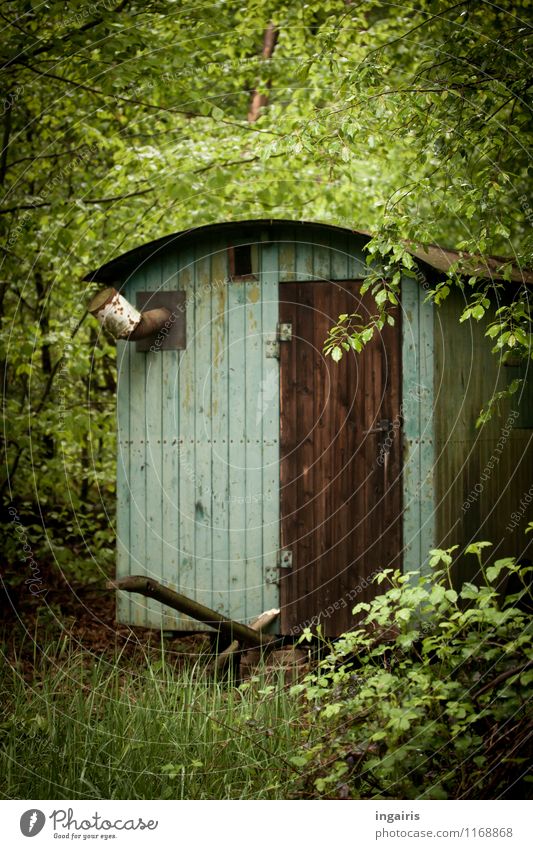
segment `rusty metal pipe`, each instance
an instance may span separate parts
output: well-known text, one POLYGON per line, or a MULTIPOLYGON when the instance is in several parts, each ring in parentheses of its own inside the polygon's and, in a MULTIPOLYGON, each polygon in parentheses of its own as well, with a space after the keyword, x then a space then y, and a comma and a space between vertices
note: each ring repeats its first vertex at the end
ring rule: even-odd
POLYGON ((135 328, 128 334, 128 339, 134 341, 145 339, 154 335, 163 329, 173 314, 167 308, 156 308, 141 313, 141 317, 139 322, 135 328))
POLYGON ((88 312, 95 316, 102 326, 106 329, 117 339, 127 339, 131 341, 137 341, 153 336, 163 329, 172 316, 171 311, 165 308, 157 308, 141 313, 134 307, 113 287, 108 287, 95 295, 91 300, 88 306, 88 312))

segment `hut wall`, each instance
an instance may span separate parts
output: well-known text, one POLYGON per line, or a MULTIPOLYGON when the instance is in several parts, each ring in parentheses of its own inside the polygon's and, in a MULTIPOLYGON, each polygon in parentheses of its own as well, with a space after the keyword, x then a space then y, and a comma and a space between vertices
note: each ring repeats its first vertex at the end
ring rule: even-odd
MULTIPOLYGON (((140 353, 129 343, 118 343, 119 388, 118 395, 119 456, 118 461, 118 575, 151 574, 168 585, 236 619, 245 620, 278 604, 278 586, 263 578, 268 569, 273 577, 277 567, 279 510, 279 398, 277 361, 263 357, 263 335, 277 333, 277 267, 273 248, 253 252, 255 278, 227 283, 227 246, 205 241, 189 244, 183 250, 170 250, 138 271, 125 285, 126 296, 135 304, 136 291, 183 289, 186 293, 187 346, 186 350, 140 353)), ((201 629, 198 623, 145 599, 121 597, 118 614, 121 621, 173 630, 201 629)))
MULTIPOLYGON (((436 449, 435 461, 437 542, 440 548, 457 544, 463 547, 476 540, 488 540, 494 544, 489 557, 494 558, 523 555, 528 539, 523 533, 533 511, 530 507, 516 527, 512 528, 513 516, 532 485, 533 456, 533 421, 531 417, 532 381, 528 382, 520 395, 513 396, 501 405, 500 413, 481 428, 474 427, 479 413, 493 393, 506 387, 515 370, 498 364, 498 359, 491 351, 491 340, 484 336, 487 322, 458 322, 464 303, 459 291, 451 294, 434 314, 435 360, 435 427, 436 449)), ((464 580, 474 576, 476 565, 472 556, 463 556, 458 569, 458 578, 464 580)))
POLYGON ((434 418, 433 373, 434 369, 433 332, 433 305, 426 301, 426 294, 419 279, 403 278, 402 283, 402 421, 403 445, 403 571, 427 569, 428 553, 435 541, 434 473, 434 418))
MULTIPOLYGON (((277 335, 279 281, 361 279, 367 272, 363 249, 365 236, 296 224, 292 227, 261 227, 243 232, 238 224, 230 233, 184 238, 143 264, 123 285, 124 294, 135 305, 137 291, 182 290, 186 293, 187 349, 180 351, 137 352, 134 344, 119 342, 117 350, 119 377, 118 398, 117 575, 146 574, 238 620, 246 621, 264 610, 279 606, 278 565, 279 533, 279 361, 265 356, 265 343, 277 335), (252 277, 229 280, 228 243, 252 243, 252 277)), ((401 284, 404 313, 402 324, 404 473, 403 478, 404 568, 419 568, 434 540, 433 513, 433 456, 432 307, 424 304, 418 281, 406 280, 401 284)), ((202 630, 202 625, 147 599, 119 593, 118 621, 168 630, 202 630)))

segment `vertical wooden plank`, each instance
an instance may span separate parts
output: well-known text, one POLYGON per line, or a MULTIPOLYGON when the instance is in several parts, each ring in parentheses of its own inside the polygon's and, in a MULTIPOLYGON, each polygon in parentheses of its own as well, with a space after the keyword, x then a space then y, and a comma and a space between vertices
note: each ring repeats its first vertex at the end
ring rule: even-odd
POLYGON ((361 237, 353 235, 349 235, 347 239, 348 261, 348 279, 353 280, 364 278, 368 273, 368 267, 366 263, 366 256, 363 251, 361 237))
MULTIPOLYGON (((331 599, 331 586, 327 580, 329 576, 325 575, 323 589, 321 586, 323 573, 322 566, 331 555, 333 546, 339 541, 332 537, 334 519, 332 515, 333 501, 332 495, 333 477, 335 473, 332 460, 334 453, 330 430, 328 426, 328 408, 332 400, 333 386, 338 386, 339 375, 337 365, 329 358, 324 358, 323 345, 325 331, 336 319, 335 286, 313 285, 313 298, 315 310, 313 321, 315 328, 313 344, 311 353, 313 362, 313 397, 314 401, 313 430, 315 485, 313 516, 315 539, 316 570, 320 578, 318 598, 313 606, 317 612, 326 609, 331 599)), ((315 267, 318 274, 323 275, 325 270, 315 267)))
POLYGON ((261 608, 263 575, 262 552, 262 444, 263 418, 268 412, 268 407, 273 395, 278 393, 277 380, 274 384, 266 383, 263 371, 263 344, 261 322, 261 283, 259 279, 246 281, 245 288, 246 301, 245 308, 245 342, 246 346, 245 367, 245 395, 246 399, 245 418, 245 454, 246 480, 245 515, 245 540, 246 554, 245 577, 245 618, 250 619, 253 612, 261 608))
POLYGON ((404 571, 420 569, 420 500, 419 496, 420 474, 420 448, 419 444, 420 414, 416 388, 419 382, 419 362, 418 351, 419 339, 418 282, 410 278, 402 279, 401 299, 403 314, 402 330, 403 398, 402 404, 404 452, 403 467, 403 555, 404 571))
POLYGON ((435 455, 434 432, 434 307, 431 302, 425 302, 426 293, 417 281, 419 309, 418 315, 419 327, 419 361, 418 384, 420 458, 420 563, 423 570, 428 571, 429 551, 436 545, 436 512, 434 478, 435 455))
MULTIPOLYGON (((363 463, 357 476, 359 456, 365 460, 364 423, 362 413, 360 373, 365 359, 370 359, 367 351, 362 357, 346 351, 338 369, 332 373, 332 379, 336 379, 338 386, 334 403, 337 412, 338 420, 331 435, 332 447, 329 464, 332 471, 332 485, 330 497, 330 536, 332 540, 328 577, 332 585, 331 604, 341 599, 347 603, 328 622, 328 633, 336 633, 353 626, 351 591, 357 586, 362 575, 367 554, 368 537, 367 526, 369 518, 365 509, 364 500, 368 485, 367 480, 369 472, 367 465, 363 463)), ((336 319, 340 313, 359 311, 359 282, 347 282, 334 285, 335 297, 333 307, 336 319)))
MULTIPOLYGON (((196 302, 193 248, 189 245, 180 251, 179 257, 178 278, 179 289, 185 291, 187 346, 180 356, 178 381, 179 427, 179 512, 180 568, 179 572, 181 592, 194 598, 196 587, 195 560, 195 418, 195 368, 196 302)), ((179 617, 185 627, 197 626, 187 617, 179 617)))
POLYGON ((393 315, 395 322, 394 327, 386 324, 381 333, 383 348, 383 380, 384 392, 381 417, 389 421, 390 429, 387 435, 389 446, 387 461, 383 466, 384 478, 384 488, 386 493, 387 521, 385 527, 383 553, 387 567, 402 568, 403 562, 402 554, 403 534, 402 503, 402 459, 403 451, 401 427, 402 423, 402 320, 401 307, 394 309, 393 315))
POLYGON ((279 286, 279 312, 280 322, 292 323, 292 340, 289 344, 281 346, 280 357, 280 526, 281 547, 292 550, 293 565, 291 569, 280 571, 281 624, 283 633, 297 633, 293 629, 298 626, 298 571, 300 564, 297 527, 298 491, 297 481, 299 472, 298 455, 297 451, 299 430, 296 419, 297 361, 296 352, 300 337, 298 302, 299 287, 297 283, 286 283, 279 286))
POLYGON ((331 241, 331 280, 345 280, 349 279, 348 266, 348 250, 347 237, 342 234, 333 234, 331 241))
POLYGON ((313 253, 312 244, 306 231, 296 230, 295 240, 296 238, 295 249, 296 262, 295 269, 295 280, 305 282, 309 281, 313 279, 313 253))
POLYGON ((232 280, 228 285, 228 376, 229 458, 229 537, 230 581, 231 593, 229 601, 229 615, 236 619, 244 619, 245 611, 246 513, 246 465, 245 454, 246 422, 245 418, 246 404, 246 385, 241 376, 246 372, 246 337, 245 283, 241 280, 232 280))
MULTIPOLYGON (((164 579, 164 566, 162 560, 162 539, 163 535, 162 516, 162 411, 162 362, 165 351, 147 351, 137 355, 144 358, 145 378, 144 416, 145 422, 145 465, 146 499, 145 515, 146 525, 145 548, 145 564, 146 574, 156 580, 164 579)), ((161 264, 158 260, 147 265, 144 274, 144 291, 157 292, 161 287, 161 264)), ((159 602, 146 598, 144 602, 146 607, 146 626, 158 628, 161 626, 163 608, 159 602)))
MULTIPOLYGON (((131 506, 130 487, 130 370, 130 352, 131 346, 125 341, 118 340, 117 345, 117 488, 117 562, 116 573, 118 578, 129 576, 132 572, 130 562, 131 543, 130 532, 130 510, 131 506)), ((131 593, 117 593, 117 622, 129 624, 131 621, 131 593)))
MULTIPOLYGON (((280 407, 279 360, 265 357, 267 339, 276 335, 279 316, 279 260, 280 251, 276 242, 261 246, 261 355, 262 361, 261 410, 261 428, 258 432, 262 447, 261 474, 261 521, 262 527, 259 534, 262 546, 262 572, 260 578, 262 593, 261 611, 281 606, 279 583, 270 582, 265 579, 271 573, 282 579, 277 573, 280 538, 279 512, 280 506, 280 447, 279 443, 280 407)), ((280 628, 273 622, 273 629, 280 628)))
POLYGON ((313 285, 308 282, 313 276, 313 245, 302 241, 297 246, 297 275, 299 280, 304 281, 298 285, 297 301, 299 305, 298 328, 298 335, 303 340, 300 346, 296 375, 296 419, 300 445, 298 455, 300 466, 297 479, 297 532, 298 536, 296 574, 296 584, 300 609, 321 609, 316 597, 317 569, 315 549, 313 501, 315 481, 313 429, 314 422, 313 387, 313 363, 312 348, 314 337, 314 304, 313 285), (311 521, 308 525, 306 513, 311 521))
POLYGON ((279 267, 279 280, 292 281, 295 276, 295 253, 294 232, 292 228, 286 227, 281 234, 278 245, 279 267))
MULTIPOLYGON (((160 353, 161 358, 162 412, 162 467, 161 471, 162 491, 162 575, 165 584, 175 589, 180 588, 179 485, 179 408, 178 389, 179 361, 183 351, 165 351, 160 353)), ((177 269, 178 258, 175 250, 170 250, 161 258, 162 270, 162 290, 174 291, 179 289, 177 269)), ((162 629, 169 630, 179 627, 179 616, 169 608, 162 606, 162 629)))
POLYGON ((250 246, 250 253, 252 274, 258 277, 260 272, 260 255, 259 257, 260 249, 258 244, 253 240, 250 246))
POLYGON ((322 281, 328 281, 331 277, 331 254, 329 245, 330 239, 325 233, 319 236, 319 242, 312 245, 313 259, 313 276, 315 280, 322 281))
POLYGON ((212 419, 212 451, 211 456, 213 493, 212 502, 212 558, 214 575, 213 600, 213 608, 225 614, 229 614, 229 601, 231 592, 229 566, 229 420, 228 400, 229 384, 228 359, 228 313, 227 309, 228 287, 227 249, 221 240, 213 243, 212 264, 212 385, 211 389, 212 419))
POLYGON ((434 514, 433 474, 434 458, 433 429, 433 320, 431 304, 422 304, 424 293, 417 281, 410 278, 402 278, 402 305, 403 311, 402 334, 402 360, 403 366, 402 389, 402 404, 404 439, 403 485, 403 514, 404 570, 427 568, 427 552, 434 544, 434 514))
MULTIPOLYGON (((131 550, 130 567, 133 574, 146 575, 146 517, 147 513, 146 492, 146 441, 147 437, 145 411, 146 403, 146 362, 144 353, 136 351, 132 344, 127 342, 130 346, 130 518, 130 530, 131 550)), ((132 623, 141 626, 147 626, 148 621, 146 599, 136 596, 131 605, 132 623)), ((136 301, 136 292, 145 288, 145 272, 141 268, 129 281, 127 289, 127 297, 134 305, 136 301)))
POLYGON ((212 449, 212 338, 211 305, 212 301, 210 244, 207 239, 196 244, 195 279, 195 310, 196 314, 194 343, 195 357, 194 398, 195 428, 194 505, 195 599, 211 608, 214 576, 212 557, 212 495, 213 491, 211 475, 212 467, 211 459, 212 449))

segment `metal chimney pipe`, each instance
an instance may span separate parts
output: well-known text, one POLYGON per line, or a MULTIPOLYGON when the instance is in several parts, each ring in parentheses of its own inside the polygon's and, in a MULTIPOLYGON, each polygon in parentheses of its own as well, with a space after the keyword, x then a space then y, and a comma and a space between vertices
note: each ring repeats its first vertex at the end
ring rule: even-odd
POLYGON ((88 310, 115 339, 126 339, 133 341, 145 339, 154 335, 161 330, 170 319, 172 315, 171 311, 165 308, 157 308, 141 313, 134 307, 113 287, 108 287, 95 295, 89 303, 88 310))

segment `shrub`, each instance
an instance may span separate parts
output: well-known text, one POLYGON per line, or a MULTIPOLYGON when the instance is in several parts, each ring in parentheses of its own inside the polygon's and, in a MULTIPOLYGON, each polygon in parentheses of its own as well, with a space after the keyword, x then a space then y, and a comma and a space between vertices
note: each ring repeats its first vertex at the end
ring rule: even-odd
MULTIPOLYGON (((465 549, 479 559, 480 585, 465 582, 458 592, 451 587, 452 549, 431 551, 432 581, 417 572, 406 574, 388 569, 376 576, 377 583, 388 583, 388 590, 370 603, 357 604, 353 613, 364 613, 360 626, 337 641, 315 671, 293 688, 293 692, 305 694, 309 724, 314 730, 314 740, 305 744, 292 762, 305 772, 298 789, 298 795, 348 798, 470 798, 521 797, 528 789, 524 777, 531 751, 532 720, 526 693, 533 676, 532 644, 528 611, 531 569, 507 557, 484 569, 481 550, 490 543, 479 542, 465 549), (520 591, 506 596, 497 590, 505 578, 519 581, 520 591)), ((308 631, 301 639, 312 637, 308 631)))

